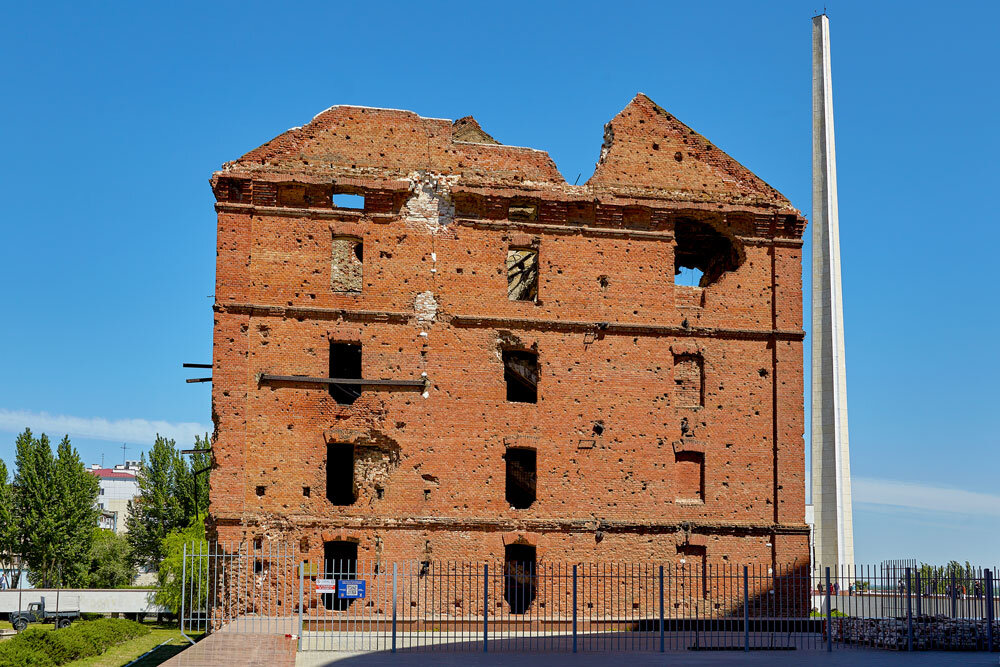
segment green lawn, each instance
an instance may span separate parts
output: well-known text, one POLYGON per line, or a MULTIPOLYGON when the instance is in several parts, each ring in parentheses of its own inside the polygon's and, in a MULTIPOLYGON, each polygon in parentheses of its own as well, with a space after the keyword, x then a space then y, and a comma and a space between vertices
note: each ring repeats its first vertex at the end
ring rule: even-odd
POLYGON ((151 633, 111 648, 105 654, 68 663, 65 667, 121 667, 149 651, 155 649, 151 654, 135 665, 135 667, 152 667, 160 664, 178 653, 190 644, 182 636, 176 624, 163 625, 153 624, 151 633), (169 642, 165 645, 160 646, 164 642, 169 642))

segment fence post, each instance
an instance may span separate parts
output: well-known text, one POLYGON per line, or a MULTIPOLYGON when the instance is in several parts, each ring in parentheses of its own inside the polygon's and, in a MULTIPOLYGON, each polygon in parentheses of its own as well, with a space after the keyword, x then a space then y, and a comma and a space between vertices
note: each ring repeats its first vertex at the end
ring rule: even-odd
POLYGON ((398 568, 397 563, 393 562, 393 575, 392 594, 393 598, 392 605, 392 641, 391 652, 395 654, 397 643, 397 590, 398 568))
POLYGON ((921 575, 918 569, 914 574, 916 593, 916 615, 918 619, 922 616, 922 597, 923 591, 921 583, 921 575))
POLYGON ((743 607, 744 629, 744 648, 745 652, 749 652, 750 648, 749 639, 749 588, 748 565, 743 565, 743 580, 744 596, 743 607))
POLYGON ((911 568, 907 567, 905 571, 906 575, 906 601, 907 623, 907 651, 913 651, 913 617, 912 610, 911 587, 911 568))
POLYGON ((825 567, 825 589, 827 633, 827 652, 832 652, 832 617, 831 594, 830 567, 825 567))
POLYGON ((185 541, 183 546, 182 559, 182 566, 181 589, 182 595, 180 611, 180 629, 181 633, 192 645, 196 642, 184 633, 185 591, 186 593, 186 563, 187 545, 185 541))
POLYGON ((299 601, 299 621, 298 644, 298 650, 302 651, 304 622, 304 581, 305 561, 300 562, 299 601))
POLYGON ((488 564, 484 564, 483 601, 483 651, 485 654, 488 650, 488 568, 488 564))
POLYGON ((572 568, 572 602, 573 606, 572 617, 572 652, 577 654, 577 606, 578 600, 577 577, 577 564, 574 564, 572 568))
POLYGON ((951 617, 954 618, 957 616, 957 584, 954 570, 951 571, 950 578, 950 592, 949 596, 951 601, 951 617))
POLYGON ((988 644, 987 651, 992 652, 993 648, 994 596, 992 570, 987 569, 985 573, 985 593, 987 605, 987 612, 986 616, 987 622, 987 640, 988 644))
POLYGON ((659 621, 660 643, 660 651, 661 653, 665 652, 665 636, 664 601, 664 567, 661 563, 659 567, 659 621))

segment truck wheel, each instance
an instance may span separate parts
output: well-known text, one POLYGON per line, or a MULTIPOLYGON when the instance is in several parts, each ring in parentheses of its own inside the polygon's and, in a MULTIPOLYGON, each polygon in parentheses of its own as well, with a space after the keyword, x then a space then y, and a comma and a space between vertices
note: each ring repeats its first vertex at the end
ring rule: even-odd
POLYGON ((22 618, 18 618, 13 621, 12 625, 14 630, 19 633, 26 629, 28 624, 26 620, 22 618))
POLYGON ((70 619, 59 619, 56 624, 56 627, 60 629, 62 628, 66 628, 70 626, 72 622, 70 619))

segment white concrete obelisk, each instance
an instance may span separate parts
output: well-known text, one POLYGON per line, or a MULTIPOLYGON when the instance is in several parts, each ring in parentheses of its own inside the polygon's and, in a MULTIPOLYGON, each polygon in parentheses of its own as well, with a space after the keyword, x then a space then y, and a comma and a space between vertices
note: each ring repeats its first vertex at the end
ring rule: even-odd
POLYGON ((812 372, 811 405, 812 495, 814 518, 814 565, 834 567, 854 565, 853 529, 848 424, 837 187, 828 17, 824 14, 813 18, 813 197, 812 262, 812 372))

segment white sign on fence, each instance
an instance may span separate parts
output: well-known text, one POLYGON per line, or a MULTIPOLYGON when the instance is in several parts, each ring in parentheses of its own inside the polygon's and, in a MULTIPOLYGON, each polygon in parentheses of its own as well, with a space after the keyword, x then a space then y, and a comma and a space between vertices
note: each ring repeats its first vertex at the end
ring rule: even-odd
POLYGON ((337 589, 337 579, 315 579, 315 591, 318 593, 335 593, 337 589))

